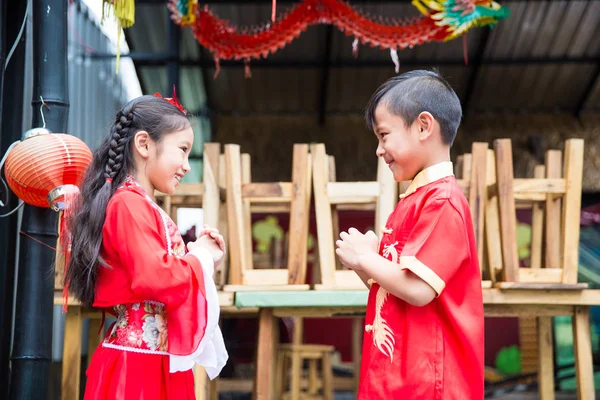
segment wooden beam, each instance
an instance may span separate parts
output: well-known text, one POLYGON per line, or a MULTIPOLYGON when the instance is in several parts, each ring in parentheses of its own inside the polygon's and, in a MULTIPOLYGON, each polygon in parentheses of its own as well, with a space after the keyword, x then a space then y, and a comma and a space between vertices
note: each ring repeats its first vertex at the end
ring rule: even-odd
POLYGON ((276 182, 272 183, 248 183, 242 185, 242 196, 252 203, 258 202, 263 203, 288 203, 292 201, 293 193, 293 185, 289 182, 276 182))
POLYGON ((503 280, 506 282, 516 282, 518 279, 518 274, 519 264, 516 233, 516 214, 513 187, 513 181, 514 177, 513 170, 512 145, 510 139, 499 139, 494 142, 494 146, 496 159, 496 171, 498 191, 500 229, 501 234, 503 267, 503 280))
POLYGON ((578 278, 579 250, 580 223, 583 169, 584 145, 584 139, 570 139, 566 141, 565 150, 564 175, 566 182, 567 191, 564 198, 562 218, 562 227, 563 257, 562 261, 563 273, 563 282, 570 284, 577 283, 578 278))
POLYGON ((312 168, 311 157, 308 144, 295 144, 293 148, 292 177, 293 190, 291 204, 288 249, 288 258, 287 269, 289 272, 289 284, 304 284, 306 279, 308 248, 309 222, 311 191, 311 182, 312 168))

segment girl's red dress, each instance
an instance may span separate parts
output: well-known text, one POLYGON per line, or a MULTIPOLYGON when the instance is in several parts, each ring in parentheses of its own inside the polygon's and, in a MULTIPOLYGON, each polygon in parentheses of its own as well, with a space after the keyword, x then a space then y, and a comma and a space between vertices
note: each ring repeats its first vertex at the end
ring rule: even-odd
POLYGON ((214 267, 212 258, 206 249, 198 249, 186 254, 186 248, 178 229, 169 216, 148 197, 141 186, 130 177, 111 199, 107 207, 101 254, 104 265, 99 266, 94 306, 114 315, 118 320, 109 328, 104 340, 95 352, 87 372, 85 400, 115 400, 120 399, 153 400, 174 399, 179 400, 194 399, 194 385, 192 368, 195 363, 202 365, 211 379, 217 376, 228 358, 218 324, 219 306, 216 288, 212 278, 214 267))

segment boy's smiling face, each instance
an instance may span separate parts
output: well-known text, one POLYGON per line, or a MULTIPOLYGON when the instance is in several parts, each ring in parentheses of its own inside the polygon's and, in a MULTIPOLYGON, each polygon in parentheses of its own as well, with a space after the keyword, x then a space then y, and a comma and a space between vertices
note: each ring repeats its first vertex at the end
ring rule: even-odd
POLYGON ((375 121, 374 132, 378 140, 378 146, 376 152, 377 156, 381 157, 385 160, 393 174, 395 180, 399 182, 413 179, 416 174, 423 168, 422 152, 425 151, 419 138, 419 124, 416 119, 411 126, 407 126, 403 118, 389 112, 387 107, 381 104, 375 109, 375 121))

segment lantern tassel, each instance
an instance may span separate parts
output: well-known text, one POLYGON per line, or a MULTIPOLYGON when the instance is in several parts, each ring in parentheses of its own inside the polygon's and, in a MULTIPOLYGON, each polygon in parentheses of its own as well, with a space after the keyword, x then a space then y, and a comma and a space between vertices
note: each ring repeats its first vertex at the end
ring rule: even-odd
MULTIPOLYGON (((69 265, 71 254, 72 234, 70 229, 72 220, 76 211, 76 203, 79 197, 79 193, 78 189, 73 191, 66 191, 63 198, 64 209, 62 212, 59 228, 60 246, 60 257, 64 262, 64 276, 67 276, 68 265, 69 265)), ((68 307, 68 293, 69 281, 65 280, 63 290, 63 305, 62 312, 66 314, 68 307)))

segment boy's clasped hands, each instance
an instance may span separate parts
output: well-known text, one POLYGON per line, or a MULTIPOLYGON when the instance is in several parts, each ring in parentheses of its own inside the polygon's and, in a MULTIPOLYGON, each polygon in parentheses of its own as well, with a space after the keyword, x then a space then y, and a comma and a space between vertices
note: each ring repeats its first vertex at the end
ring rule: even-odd
POLYGON ((364 271, 364 256, 370 255, 378 253, 379 240, 376 234, 370 230, 364 234, 360 233, 356 228, 351 228, 346 232, 342 232, 340 235, 340 240, 336 240, 336 253, 344 266, 355 271, 364 271))
POLYGON ((213 259, 215 268, 219 265, 223 258, 226 249, 223 237, 216 228, 212 228, 205 224, 203 228, 200 232, 196 241, 187 243, 187 248, 189 252, 196 248, 204 248, 209 252, 213 259))

